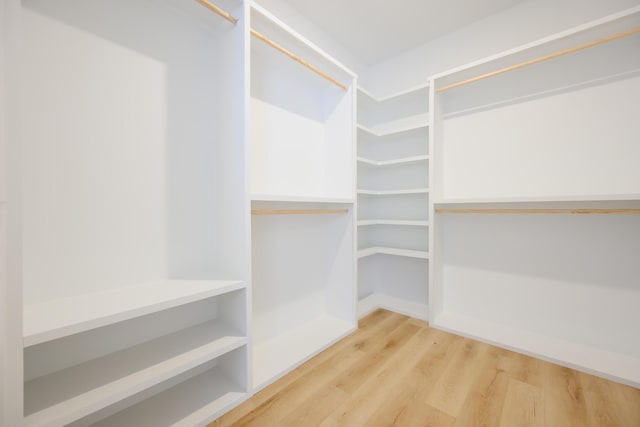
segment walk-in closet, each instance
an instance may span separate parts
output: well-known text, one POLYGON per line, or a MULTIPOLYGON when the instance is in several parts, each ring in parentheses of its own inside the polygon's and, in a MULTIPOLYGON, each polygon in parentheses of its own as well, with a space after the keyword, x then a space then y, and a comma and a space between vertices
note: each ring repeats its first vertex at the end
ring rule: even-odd
MULTIPOLYGON (((412 2, 390 9, 383 3, 283 0, 0 0, 0 427, 123 426, 207 426, 276 383, 307 374, 306 362, 351 348, 346 364, 369 351, 368 340, 391 339, 367 359, 373 365, 405 336, 376 337, 358 326, 399 315, 411 317, 402 329, 426 338, 428 327, 638 389, 640 384, 640 8, 638 1, 530 0, 461 1, 458 8, 444 1, 412 2)), ((318 391, 318 400, 330 395, 337 405, 363 404, 340 394, 349 387, 341 383, 318 391)), ((349 377, 356 378, 368 368, 364 363, 349 377)))

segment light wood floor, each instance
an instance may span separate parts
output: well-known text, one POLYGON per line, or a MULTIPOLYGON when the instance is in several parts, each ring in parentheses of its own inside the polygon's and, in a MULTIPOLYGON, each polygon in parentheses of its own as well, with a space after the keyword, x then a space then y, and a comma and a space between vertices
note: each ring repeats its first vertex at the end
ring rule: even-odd
POLYGON ((260 392, 243 404, 215 422, 210 426, 293 426, 297 427, 370 426, 597 426, 640 427, 640 390, 632 388, 455 335, 429 328, 427 323, 383 310, 379 310, 361 320, 359 330, 260 392))

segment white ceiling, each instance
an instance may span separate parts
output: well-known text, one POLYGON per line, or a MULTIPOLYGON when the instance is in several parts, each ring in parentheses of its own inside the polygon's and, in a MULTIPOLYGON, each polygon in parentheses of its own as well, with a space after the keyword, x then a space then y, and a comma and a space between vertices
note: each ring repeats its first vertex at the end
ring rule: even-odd
POLYGON ((291 6, 345 47, 365 64, 372 65, 452 31, 519 3, 524 0, 284 0, 291 6))

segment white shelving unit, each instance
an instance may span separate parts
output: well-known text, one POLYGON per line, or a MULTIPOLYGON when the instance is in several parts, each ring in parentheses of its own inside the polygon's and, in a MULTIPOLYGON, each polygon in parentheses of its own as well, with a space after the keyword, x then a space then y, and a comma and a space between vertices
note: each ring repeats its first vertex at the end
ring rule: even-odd
POLYGON ((247 344, 247 336, 218 321, 209 321, 87 362, 29 381, 25 385, 26 418, 24 423, 29 426, 58 425, 65 425, 134 395, 247 344))
POLYGON ((7 181, 21 219, 11 224, 12 259, 21 267, 15 283, 23 293, 22 323, 21 387, 11 391, 20 395, 12 417, 26 426, 90 425, 97 422, 113 425, 168 425, 169 420, 182 420, 183 425, 204 425, 250 395, 249 292, 250 215, 246 192, 244 143, 246 95, 244 45, 249 33, 242 1, 225 0, 220 4, 239 20, 234 24, 193 1, 160 0, 151 6, 147 0, 84 1, 64 0, 53 2, 22 2, 14 18, 19 22, 21 50, 15 66, 16 104, 20 138, 9 151, 13 167, 7 181), (226 378, 213 385, 191 375, 207 371, 210 379, 226 378), (181 400, 158 406, 164 397, 184 394, 181 400), (136 412, 137 407, 154 409, 136 412))
POLYGON ((639 156, 640 125, 634 117, 640 92, 640 35, 636 33, 584 48, 588 44, 639 26, 640 7, 636 7, 435 76, 432 81, 431 138, 433 144, 434 178, 432 206, 433 224, 429 300, 432 325, 639 387, 640 383, 640 350, 634 326, 639 323, 640 290, 637 278, 640 273, 637 261, 630 254, 640 253, 640 216, 630 214, 640 208, 640 175, 635 161, 639 156), (567 50, 572 52, 522 68, 516 65, 567 50), (490 73, 467 84, 450 85, 490 73), (513 71, 499 72, 509 66, 513 71))
POLYGON ((367 91, 360 89, 358 99, 358 248, 359 269, 358 286, 358 317, 367 314, 378 306, 425 319, 427 315, 427 288, 429 225, 428 207, 430 158, 428 144, 429 115, 428 86, 422 86, 384 99, 377 99, 367 91))
POLYGON ((357 326, 355 308, 355 218, 353 213, 355 200, 354 95, 355 75, 286 25, 260 7, 252 5, 252 28, 337 81, 342 87, 311 71, 257 38, 251 40, 251 127, 249 155, 252 211, 263 211, 252 219, 253 390, 259 390, 353 331, 357 326))

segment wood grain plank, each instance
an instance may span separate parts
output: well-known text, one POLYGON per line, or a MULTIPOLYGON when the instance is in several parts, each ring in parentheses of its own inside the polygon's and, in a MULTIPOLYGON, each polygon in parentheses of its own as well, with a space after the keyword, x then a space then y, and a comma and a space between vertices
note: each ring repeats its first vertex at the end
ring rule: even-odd
POLYGON ((615 426, 628 427, 635 427, 640 426, 640 393, 634 393, 627 390, 628 386, 607 381, 585 374, 580 374, 580 381, 583 386, 587 415, 588 426, 599 427, 611 427, 615 426))
POLYGON ((478 342, 467 340, 463 344, 455 353, 451 355, 452 359, 437 382, 433 385, 432 389, 427 398, 425 403, 439 409, 444 412, 454 417, 458 416, 468 393, 470 392, 471 386, 480 372, 480 368, 479 364, 486 351, 486 346, 478 342))
POLYGON ((506 396, 503 407, 502 414, 499 426, 504 427, 522 426, 541 427, 545 427, 545 402, 544 391, 538 387, 513 379, 509 379, 506 396))
POLYGON ((546 411, 545 416, 547 424, 554 423, 560 425, 575 427, 580 427, 588 425, 586 404, 583 387, 579 378, 580 373, 568 368, 548 363, 544 363, 544 370, 547 378, 544 385, 545 393, 545 407, 546 411))
POLYGON ((494 426, 498 425, 501 419, 503 407, 508 387, 509 375, 500 367, 500 360, 506 350, 498 349, 494 347, 487 352, 487 358, 482 362, 483 366, 479 375, 469 391, 459 415, 456 419, 456 426, 460 427, 473 426, 494 426))
POLYGON ((337 379, 335 386, 350 394, 363 387, 367 379, 373 375, 387 362, 391 359, 393 355, 402 349, 406 342, 418 333, 419 329, 416 325, 403 324, 385 338, 381 339, 369 349, 366 356, 361 359, 359 364, 354 366, 337 379))

